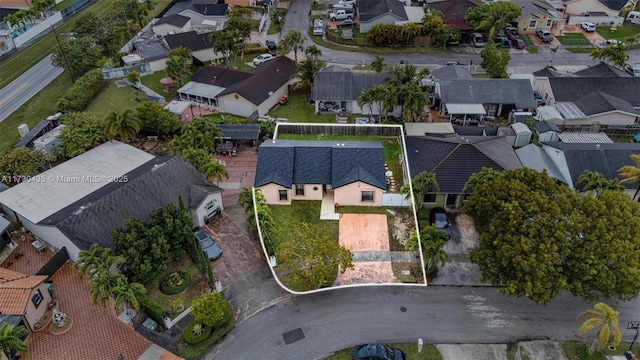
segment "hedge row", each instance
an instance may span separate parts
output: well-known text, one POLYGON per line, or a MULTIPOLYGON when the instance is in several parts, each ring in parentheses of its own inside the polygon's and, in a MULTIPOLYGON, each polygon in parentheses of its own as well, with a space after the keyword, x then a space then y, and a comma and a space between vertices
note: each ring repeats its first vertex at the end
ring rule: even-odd
POLYGON ((89 104, 98 92, 101 91, 105 83, 103 74, 100 69, 95 69, 88 72, 76 80, 63 96, 56 104, 56 109, 59 111, 84 111, 89 104))
POLYGON ((160 325, 164 326, 164 318, 166 314, 163 308, 156 302, 144 294, 141 294, 138 300, 142 308, 146 309, 148 315, 155 321, 160 325))

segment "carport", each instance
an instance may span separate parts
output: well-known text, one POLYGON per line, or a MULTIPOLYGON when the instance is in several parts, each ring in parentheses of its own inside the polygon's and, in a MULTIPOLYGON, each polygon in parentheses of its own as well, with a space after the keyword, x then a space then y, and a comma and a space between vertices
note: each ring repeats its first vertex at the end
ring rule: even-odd
POLYGON ((463 125, 466 125, 467 116, 471 115, 470 119, 480 121, 482 115, 486 115, 486 112, 482 104, 474 104, 452 103, 447 103, 445 106, 446 110, 449 115, 450 122, 452 122, 461 116, 463 117, 463 125))
POLYGON ((260 129, 260 124, 221 124, 217 126, 222 130, 223 138, 214 137, 214 140, 219 141, 215 148, 220 152, 234 151, 239 144, 240 141, 250 141, 252 145, 255 145, 259 137, 260 129))

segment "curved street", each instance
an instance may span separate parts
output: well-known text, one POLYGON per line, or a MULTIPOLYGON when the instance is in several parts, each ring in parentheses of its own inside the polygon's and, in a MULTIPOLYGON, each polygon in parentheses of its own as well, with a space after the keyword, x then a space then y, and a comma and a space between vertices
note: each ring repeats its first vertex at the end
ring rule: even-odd
MULTIPOLYGON (((516 299, 503 296, 494 289, 486 287, 436 287, 367 286, 355 288, 339 289, 317 294, 291 297, 256 314, 240 324, 220 343, 206 355, 204 359, 313 359, 360 343, 377 342, 416 342, 419 337, 429 344, 451 344, 510 343, 522 340, 547 339, 560 341, 575 340, 588 341, 578 334, 577 315, 594 305, 567 294, 546 305, 539 305, 522 298, 516 299), (283 334, 300 328, 305 338, 286 345, 283 334)), ((631 341, 635 333, 631 330, 625 330, 627 321, 640 320, 639 300, 612 305, 620 312, 620 323, 625 341, 631 341)))

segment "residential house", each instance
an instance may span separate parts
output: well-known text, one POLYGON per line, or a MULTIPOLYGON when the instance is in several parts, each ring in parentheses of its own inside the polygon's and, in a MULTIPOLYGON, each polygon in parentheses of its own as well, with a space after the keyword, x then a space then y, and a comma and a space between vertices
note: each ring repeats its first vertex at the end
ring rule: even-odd
MULTIPOLYGON (((618 179, 618 169, 625 165, 631 165, 636 166, 635 162, 630 158, 631 155, 640 153, 640 144, 634 143, 605 143, 601 144, 587 143, 568 143, 560 141, 542 143, 541 152, 530 147, 533 145, 515 150, 523 165, 540 171, 545 170, 552 176, 570 188, 575 188, 577 180, 582 173, 587 170, 598 172, 608 179, 618 179)), ((626 193, 632 197, 638 187, 638 183, 626 184, 626 193)))
POLYGON ((439 10, 443 15, 443 21, 447 28, 455 27, 459 28, 461 32, 465 32, 469 33, 474 31, 473 27, 465 22, 465 13, 470 9, 482 5, 482 0, 427 0, 426 3, 427 7, 430 11, 439 10))
POLYGON ((428 76, 434 81, 445 79, 472 79, 473 77, 467 67, 462 65, 445 65, 433 71, 428 76))
POLYGON ((279 103, 281 97, 288 94, 288 87, 295 81, 290 78, 298 71, 295 62, 287 57, 282 56, 262 63, 251 72, 248 72, 213 66, 198 68, 189 82, 178 90, 178 99, 198 103, 221 112, 243 117, 248 117, 253 114, 264 115, 274 106, 279 103))
POLYGON ((507 118, 511 111, 520 111, 537 108, 536 102, 530 81, 526 79, 440 79, 435 82, 433 106, 440 109, 441 116, 477 114, 495 117, 507 118))
POLYGON ((613 17, 617 17, 622 9, 629 4, 635 2, 628 0, 562 0, 566 9, 567 14, 580 16, 584 14, 595 13, 602 13, 607 14, 604 16, 613 17))
POLYGON ((224 3, 193 3, 193 4, 178 14, 190 18, 191 27, 195 30, 205 31, 218 30, 223 30, 226 19, 226 14, 229 9, 229 5, 224 3))
POLYGON ((182 32, 184 33, 170 34, 166 35, 163 39, 169 49, 174 49, 178 47, 185 47, 191 50, 194 61, 195 64, 201 66, 209 62, 223 58, 222 54, 214 51, 213 49, 215 41, 209 38, 210 33, 199 33, 195 31, 182 32))
MULTIPOLYGON (((424 171, 435 173, 439 188, 438 192, 430 191, 421 202, 428 207, 444 206, 457 207, 461 205, 463 200, 463 187, 471 175, 481 171, 484 166, 499 171, 522 167, 511 145, 503 137, 493 136, 460 136, 446 137, 424 136, 422 137, 406 137, 405 139, 408 168, 411 178, 424 171)), ((409 178, 409 176, 405 167, 405 178, 409 178)))
POLYGON ((254 186, 260 189, 268 204, 288 205, 293 200, 321 200, 325 197, 333 197, 333 203, 341 205, 374 206, 381 206, 383 193, 387 188, 384 163, 384 150, 382 144, 376 141, 305 141, 273 140, 262 143, 258 150, 258 161, 254 186))
POLYGON ((0 267, 0 323, 8 323, 14 326, 24 325, 28 329, 32 331, 37 330, 47 324, 41 324, 39 321, 48 309, 48 305, 52 299, 51 294, 48 290, 45 282, 47 275, 27 275, 0 267))
POLYGON ((153 38, 149 39, 142 39, 134 42, 134 48, 137 53, 150 67, 154 71, 163 71, 166 67, 166 61, 170 50, 164 41, 153 38))
POLYGON ((191 29, 191 18, 178 14, 174 14, 160 18, 152 27, 153 33, 157 36, 164 36, 168 34, 181 33, 193 30, 191 29))
POLYGON ((13 220, 19 220, 26 229, 56 249, 66 247, 72 260, 76 260, 80 250, 87 250, 94 242, 103 247, 112 247, 111 230, 123 227, 126 218, 135 218, 147 221, 150 212, 172 203, 179 205, 180 198, 189 211, 196 225, 203 225, 205 215, 210 217, 223 209, 221 189, 207 181, 203 175, 179 157, 155 157, 145 152, 123 143, 112 140, 40 174, 39 181, 24 182, 0 193, 0 204, 4 213, 13 220))
POLYGON ((538 135, 538 141, 540 142, 559 141, 559 137, 560 129, 552 122, 548 120, 543 120, 541 121, 536 121, 534 125, 534 129, 535 129, 538 135))
POLYGON ((562 120, 553 120, 556 124, 566 128, 573 126, 614 125, 631 125, 635 124, 640 106, 640 99, 637 95, 640 91, 640 78, 611 76, 607 77, 577 77, 536 77, 536 91, 547 105, 555 107, 562 116, 562 120))
POLYGON ((563 16, 564 6, 560 1, 548 0, 513 0, 513 2, 519 5, 522 9, 522 14, 517 20, 517 29, 520 34, 535 34, 537 29, 542 29, 550 31, 554 25, 558 26, 560 31, 563 29, 565 20, 563 16))
POLYGON ((345 109, 348 113, 365 114, 373 114, 377 115, 381 112, 377 104, 373 104, 370 106, 366 105, 362 109, 357 102, 357 98, 361 95, 363 91, 374 87, 377 85, 386 84, 385 78, 389 75, 385 73, 355 73, 345 68, 334 65, 326 68, 317 73, 314 79, 313 93, 312 97, 315 101, 315 110, 318 114, 322 104, 329 101, 337 103, 339 109, 345 109))
POLYGON ((396 24, 400 25, 408 23, 421 23, 425 13, 423 8, 419 6, 406 6, 405 3, 398 0, 359 0, 357 3, 358 13, 358 17, 360 24, 360 32, 365 33, 376 24, 396 24))

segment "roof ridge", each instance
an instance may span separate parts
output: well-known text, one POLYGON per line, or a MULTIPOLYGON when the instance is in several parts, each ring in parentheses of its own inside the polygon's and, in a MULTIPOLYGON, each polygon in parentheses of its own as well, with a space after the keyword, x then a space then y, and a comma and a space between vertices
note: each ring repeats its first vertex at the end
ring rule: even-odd
POLYGON ((438 164, 436 164, 431 171, 434 171, 441 165, 455 152, 464 144, 462 143, 458 143, 453 150, 448 153, 438 164))

